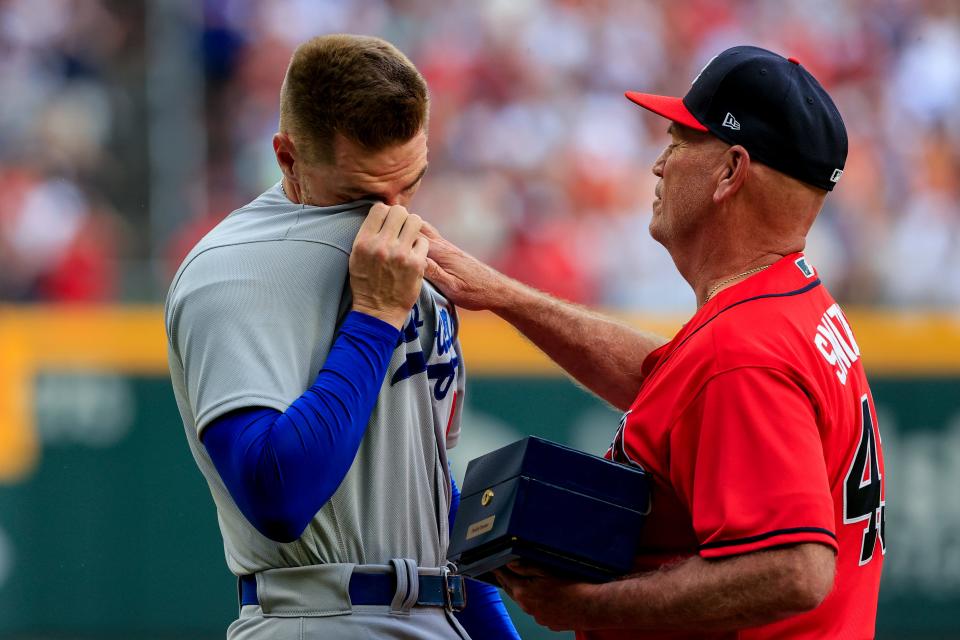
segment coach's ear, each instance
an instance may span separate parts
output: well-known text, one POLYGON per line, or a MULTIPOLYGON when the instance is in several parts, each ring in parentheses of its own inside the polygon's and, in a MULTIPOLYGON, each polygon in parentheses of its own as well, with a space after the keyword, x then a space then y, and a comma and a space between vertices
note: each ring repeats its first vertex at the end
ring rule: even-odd
POLYGON ((731 197, 738 192, 744 183, 748 174, 751 160, 749 154, 744 147, 736 144, 726 149, 721 159, 721 164, 719 172, 719 179, 713 197, 714 203, 718 204, 731 197))

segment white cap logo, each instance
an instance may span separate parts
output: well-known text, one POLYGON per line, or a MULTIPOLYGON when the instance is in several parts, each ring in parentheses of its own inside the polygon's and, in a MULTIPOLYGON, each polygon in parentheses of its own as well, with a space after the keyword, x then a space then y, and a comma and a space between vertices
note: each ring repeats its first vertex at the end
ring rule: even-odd
POLYGON ((738 132, 741 128, 740 123, 736 119, 729 111, 726 115, 722 124, 723 127, 727 127, 738 132))
POLYGON ((833 183, 837 183, 844 172, 840 169, 835 169, 829 180, 833 183))

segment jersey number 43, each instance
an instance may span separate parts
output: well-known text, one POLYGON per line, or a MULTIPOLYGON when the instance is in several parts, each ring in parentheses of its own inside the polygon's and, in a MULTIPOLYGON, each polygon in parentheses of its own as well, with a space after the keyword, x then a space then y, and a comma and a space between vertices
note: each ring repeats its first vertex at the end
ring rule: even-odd
POLYGON ((864 523, 862 543, 859 564, 864 565, 872 560, 876 544, 879 538, 881 553, 885 553, 885 505, 883 483, 878 455, 878 437, 868 398, 865 393, 861 399, 862 428, 859 443, 845 478, 844 491, 844 524, 864 523))

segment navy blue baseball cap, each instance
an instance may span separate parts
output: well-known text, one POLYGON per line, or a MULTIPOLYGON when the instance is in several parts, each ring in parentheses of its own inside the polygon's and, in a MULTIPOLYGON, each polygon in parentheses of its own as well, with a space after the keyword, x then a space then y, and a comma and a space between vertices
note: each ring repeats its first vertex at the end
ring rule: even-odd
POLYGON ((842 175, 848 149, 846 129, 837 107, 818 81, 794 58, 786 58, 756 46, 738 46, 726 50, 714 57, 694 80, 690 89, 683 98, 654 95, 628 91, 626 97, 640 106, 682 125, 711 134, 729 144, 743 146, 753 159, 807 183, 831 191, 842 175))

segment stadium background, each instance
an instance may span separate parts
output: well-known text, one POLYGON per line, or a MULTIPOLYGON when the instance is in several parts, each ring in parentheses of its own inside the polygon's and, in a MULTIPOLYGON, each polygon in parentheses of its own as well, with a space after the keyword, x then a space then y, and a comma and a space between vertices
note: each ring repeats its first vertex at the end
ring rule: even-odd
MULTIPOLYGON (((889 546, 877 627, 881 638, 960 638, 960 202, 960 3, 949 0, 723 0, 499 0, 436 2, 413 0, 138 0, 0 0, 0 638, 218 638, 234 614, 235 586, 226 570, 212 502, 186 447, 168 380, 160 305, 171 274, 189 247, 223 216, 279 178, 269 145, 283 70, 293 46, 314 34, 341 31, 382 35, 400 46, 425 73, 432 93, 430 172, 414 207, 460 244, 518 278, 567 298, 611 310, 669 334, 692 312, 695 301, 663 250, 646 236, 654 180, 648 168, 666 140, 662 121, 645 116, 621 97, 626 88, 681 94, 711 55, 731 44, 751 42, 797 57, 829 87, 848 123, 851 151, 845 174, 812 232, 808 253, 833 292, 850 311, 874 389, 888 461, 889 546)), ((462 333, 470 378, 463 440, 454 457, 458 477, 469 459, 529 432, 600 453, 605 449, 619 416, 574 386, 511 331, 486 314, 466 314, 462 333)), ((516 617, 526 639, 565 637, 537 629, 521 614, 516 617)))

